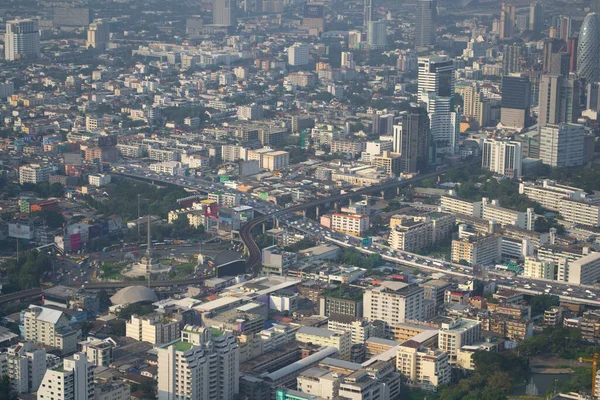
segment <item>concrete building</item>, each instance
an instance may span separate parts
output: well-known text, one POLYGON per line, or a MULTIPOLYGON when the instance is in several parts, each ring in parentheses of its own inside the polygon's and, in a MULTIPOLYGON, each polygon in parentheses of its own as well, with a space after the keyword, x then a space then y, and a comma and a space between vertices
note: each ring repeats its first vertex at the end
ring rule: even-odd
POLYGON ((4 44, 5 58, 8 61, 14 61, 24 59, 39 58, 40 54, 40 35, 37 19, 22 19, 20 20, 12 20, 6 21, 6 27, 4 44))
POLYGON ((363 317, 363 301, 362 290, 353 287, 349 287, 344 289, 340 286, 337 288, 323 292, 319 299, 319 311, 321 316, 329 316, 335 314, 344 315, 354 317, 363 317))
POLYGON ((449 355, 450 363, 455 363, 458 350, 462 348, 462 346, 471 345, 480 341, 481 339, 481 323, 476 320, 461 318, 454 318, 442 323, 438 333, 438 348, 449 355))
POLYGON ((440 204, 444 212, 467 215, 479 218, 483 218, 483 206, 481 201, 477 202, 474 202, 457 198, 452 196, 442 195, 440 198, 440 204))
POLYGON ((553 181, 547 179, 543 180, 541 185, 531 182, 523 182, 519 184, 519 193, 525 195, 530 199, 539 203, 543 207, 551 211, 560 212, 561 210, 561 203, 566 199, 581 202, 586 199, 587 195, 583 189, 561 185, 560 185, 553 181))
POLYGON ((436 308, 444 303, 444 293, 452 287, 452 283, 444 280, 433 279, 419 284, 424 290, 424 299, 434 301, 436 308))
POLYGON ((436 40, 436 33, 435 20, 437 16, 437 2, 434 0, 419 0, 417 3, 416 28, 415 47, 426 47, 434 44, 436 40))
POLYGON ((297 379, 297 387, 299 392, 311 396, 315 396, 315 399, 333 399, 339 396, 340 376, 338 373, 332 372, 324 368, 315 367, 306 370, 299 375, 297 379))
POLYGON ((497 174, 511 178, 519 178, 522 173, 522 151, 520 142, 494 139, 485 139, 483 143, 482 156, 482 168, 487 169, 497 174))
POLYGON ((350 360, 350 349, 352 345, 352 341, 351 332, 345 331, 341 333, 332 331, 325 329, 303 326, 296 332, 296 341, 303 343, 309 343, 316 345, 337 348, 341 358, 346 361, 350 360))
POLYGON ((455 220, 455 216, 451 214, 441 213, 433 213, 424 217, 417 217, 412 219, 406 218, 401 218, 399 223, 395 224, 392 228, 388 241, 391 247, 395 249, 411 252, 431 246, 449 237, 454 229, 455 220))
POLYGON ((97 366, 104 366, 108 367, 113 361, 113 349, 118 345, 112 338, 100 339, 92 337, 88 337, 87 340, 79 343, 82 353, 86 354, 88 361, 97 366))
POLYGON ((585 131, 584 126, 576 124, 567 123, 558 125, 549 124, 541 128, 540 133, 540 156, 542 163, 554 167, 574 167, 583 165, 585 161, 584 152, 584 143, 585 131))
POLYGON ((14 393, 18 394, 31 393, 37 391, 47 369, 46 352, 43 348, 34 348, 31 341, 25 341, 9 347, 6 352, 0 355, 0 371, 9 378, 11 389, 14 393))
POLYGON ((162 344, 171 342, 177 339, 180 334, 180 326, 178 321, 169 319, 163 314, 154 313, 154 314, 141 316, 133 315, 130 320, 126 322, 126 337, 132 338, 138 341, 144 341, 153 344, 162 344))
POLYGON ((543 260, 539 260, 534 257, 526 257, 525 259, 523 276, 526 277, 541 279, 549 279, 551 280, 556 279, 556 264, 552 262, 543 260))
POLYGON ((108 21, 102 20, 97 20, 90 24, 87 31, 87 40, 86 45, 88 48, 91 47, 95 49, 102 50, 106 49, 110 39, 110 25, 108 21))
POLYGON ((296 43, 288 49, 288 64, 291 66, 303 66, 308 65, 310 60, 309 55, 309 48, 306 44, 300 43, 296 43))
POLYGON ((262 270, 263 274, 273 274, 283 276, 287 276, 287 271, 297 260, 297 254, 295 253, 283 251, 279 246, 276 245, 267 247, 262 250, 262 270))
POLYGON ((234 336, 230 333, 197 326, 187 325, 181 332, 181 339, 156 348, 158 356, 158 400, 174 400, 186 398, 201 400, 232 400, 239 391, 239 349, 234 336))
POLYGON ((235 1, 227 0, 213 0, 213 25, 220 25, 228 27, 235 25, 236 19, 235 15, 235 11, 237 6, 235 1))
POLYGON ((410 320, 421 321, 424 319, 424 293, 423 288, 413 285, 400 282, 384 281, 380 286, 365 290, 363 299, 364 303, 364 316, 368 321, 381 320, 391 326, 410 320))
POLYGON ((44 182, 48 182, 52 169, 49 165, 29 164, 30 165, 25 165, 19 168, 19 182, 21 185, 25 183, 31 183, 36 184, 44 182))
POLYGON ((352 235, 356 236, 360 236, 369 229, 369 216, 367 215, 344 214, 340 213, 333 213, 332 216, 332 229, 338 232, 346 233, 352 235))
POLYGON ((580 81, 573 76, 568 77, 557 74, 550 74, 546 75, 542 75, 540 82, 538 112, 538 130, 550 124, 555 125, 566 123, 576 123, 580 115, 579 103, 580 97, 580 81))
POLYGON ((600 281, 600 253, 593 252, 577 260, 566 262, 564 278, 564 281, 574 284, 593 285, 600 281))
POLYGON ((64 359, 63 364, 53 369, 47 370, 38 390, 37 397, 40 400, 92 400, 95 396, 94 371, 94 365, 88 362, 84 353, 77 353, 72 356, 64 359))
POLYGON ((59 348, 62 354, 71 354, 77 350, 77 346, 79 331, 72 330, 67 316, 61 311, 45 307, 30 305, 28 309, 23 312, 22 319, 24 328, 23 337, 26 340, 59 348))
POLYGON ((352 344, 365 344, 366 340, 370 338, 375 333, 376 329, 372 324, 365 320, 363 318, 340 314, 331 314, 328 320, 327 329, 337 333, 350 332, 352 344))
POLYGON ((499 31, 499 39, 501 40, 510 39, 514 34, 516 30, 516 6, 509 4, 503 2, 500 14, 499 31))
POLYGON ((263 155, 262 160, 262 168, 267 169, 270 171, 276 171, 284 168, 289 165, 289 153, 286 151, 273 151, 263 155))
POLYGON ((480 237, 474 236, 452 241, 452 262, 457 263, 461 261, 465 261, 471 266, 476 264, 487 265, 491 265, 500 262, 502 250, 502 240, 501 236, 495 235, 489 235, 480 237))
POLYGON ((88 183, 93 186, 98 187, 104 186, 110 183, 111 181, 111 175, 107 174, 102 174, 94 175, 96 174, 92 175, 88 175, 88 183))
POLYGON ((387 45, 387 32, 386 21, 382 20, 375 21, 369 21, 367 28, 367 43, 370 49, 385 49, 387 45))
POLYGON ((220 191, 216 192, 208 193, 207 201, 208 200, 215 203, 220 206, 233 207, 231 208, 240 206, 241 197, 239 193, 228 193, 220 191))
POLYGON ((423 347, 420 343, 412 340, 408 340, 400 345, 398 349, 396 363, 396 368, 407 380, 409 386, 427 391, 437 391, 439 386, 448 384, 451 380, 451 369, 448 354, 440 350, 423 347))
POLYGON ((422 170, 426 170, 428 165, 429 137, 430 122, 425 110, 420 108, 401 113, 397 119, 397 125, 393 125, 393 152, 400 155, 400 171, 404 173, 415 173, 422 170))
POLYGON ((517 211, 502 207, 497 200, 490 200, 486 198, 482 198, 482 203, 483 211, 482 218, 489 221, 493 221, 501 226, 514 226, 521 229, 532 230, 534 229, 535 219, 535 213, 533 208, 529 208, 524 212, 517 211))
POLYGON ((503 77, 502 82, 501 113, 501 124, 504 126, 517 129, 522 129, 530 125, 531 88, 531 84, 528 77, 517 74, 513 74, 503 77))
POLYGON ((107 383, 103 384, 95 384, 95 400, 131 400, 131 395, 130 388, 128 385, 120 383, 107 383))

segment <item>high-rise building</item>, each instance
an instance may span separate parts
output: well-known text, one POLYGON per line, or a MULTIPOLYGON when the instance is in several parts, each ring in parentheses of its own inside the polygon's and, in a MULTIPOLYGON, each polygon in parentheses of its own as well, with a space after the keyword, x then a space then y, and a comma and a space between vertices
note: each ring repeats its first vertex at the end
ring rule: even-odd
POLYGON ((370 21, 368 25, 367 34, 367 43, 370 49, 385 49, 387 43, 386 22, 383 20, 379 20, 377 21, 370 21))
POLYGON ((463 85, 456 86, 455 92, 461 95, 463 99, 463 115, 467 117, 474 117, 475 113, 476 105, 476 100, 478 99, 479 91, 479 86, 476 81, 472 83, 463 85))
POLYGON ((418 94, 420 102, 425 103, 430 121, 430 138, 429 142, 430 150, 430 163, 438 164, 445 155, 452 156, 457 152, 460 116, 454 110, 455 81, 454 68, 454 61, 447 56, 418 58, 418 94))
POLYGON ((294 66, 301 66, 308 65, 309 61, 309 48, 306 44, 300 43, 296 43, 288 49, 288 61, 289 65, 294 66))
POLYGON ((6 22, 6 26, 5 41, 4 45, 5 49, 5 60, 12 61, 27 58, 38 58, 40 55, 40 36, 37 19, 24 19, 20 20, 11 20, 6 22))
POLYGON ((578 37, 573 37, 568 39, 567 40, 567 47, 566 52, 570 55, 569 68, 569 72, 576 72, 577 70, 578 45, 578 37))
POLYGON ((186 398, 198 400, 232 400, 239 391, 239 348, 234 337, 231 332, 210 328, 186 325, 182 331, 180 340, 160 347, 155 348, 158 355, 158 400, 174 400, 186 398))
POLYGON ((502 4, 500 15, 499 38, 502 40, 511 38, 514 33, 516 22, 516 6, 505 3, 502 4))
POLYGON ((550 74, 557 74, 565 76, 569 76, 571 56, 568 52, 559 52, 551 55, 551 59, 548 72, 550 74))
POLYGON ((86 7, 53 7, 53 24, 55 28, 66 27, 84 27, 90 24, 92 12, 90 8, 86 7))
POLYGON ((483 143, 482 156, 482 168, 487 169, 498 174, 512 178, 517 178, 521 176, 522 172, 522 151, 520 142, 504 140, 490 139, 485 139, 483 143))
POLYGON ((436 7, 436 0, 418 0, 417 5, 415 47, 426 47, 434 44, 436 39, 435 32, 436 32, 435 23, 435 19, 437 14, 436 7))
POLYGON ((46 356, 46 352, 42 347, 34 348, 31 341, 25 341, 9 347, 6 352, 0 355, 0 370, 5 372, 9 379, 12 391, 18 394, 29 393, 37 391, 46 371, 47 365, 46 356))
POLYGON ((529 79, 525 76, 514 74, 516 75, 504 76, 502 81, 501 116, 501 121, 502 125, 520 129, 529 126, 531 97, 531 88, 529 79))
POLYGON ((372 0, 364 0, 364 19, 363 26, 368 29, 368 25, 373 19, 373 4, 372 0))
POLYGON ((57 366, 56 368, 47 370, 42 381, 37 394, 37 398, 41 400, 91 400, 95 398, 94 381, 94 365, 88 361, 84 353, 75 353, 73 356, 65 358, 62 365, 57 366))
POLYGON ((449 384, 451 380, 451 369, 448 354, 437 349, 431 349, 423 346, 418 342, 414 340, 409 340, 399 345, 396 360, 396 368, 405 378, 409 386, 418 388, 422 390, 435 391, 441 385, 449 384))
POLYGON ((572 20, 570 16, 566 16, 562 15, 564 16, 560 16, 560 23, 559 30, 558 35, 559 33, 559 38, 563 40, 566 40, 571 37, 572 33, 572 20))
POLYGON ((404 112, 399 115, 398 124, 393 127, 393 153, 400 153, 400 170, 405 173, 413 173, 427 170, 428 158, 428 144, 430 124, 426 111, 422 108, 417 108, 404 112))
POLYGON ((600 14, 600 0, 591 0, 590 8, 591 12, 595 13, 600 14))
POLYGON ((108 43, 110 39, 110 26, 108 21, 101 20, 97 20, 90 24, 87 33, 87 39, 86 46, 102 50, 106 49, 108 43))
POLYGON ((381 285, 365 291, 363 299, 364 305, 364 317, 370 321, 379 320, 383 321, 389 326, 400 324, 408 320, 422 321, 424 317, 424 290, 420 287, 400 282, 384 281, 381 285))
POLYGON ((576 123, 580 115, 579 99, 580 95, 580 81, 573 76, 567 78, 562 75, 552 75, 548 74, 542 76, 540 83, 540 94, 538 108, 538 127, 541 128, 549 124, 576 123))
POLYGON ((450 364, 456 361, 457 352, 464 346, 471 345, 480 341, 481 339, 481 322, 476 320, 461 318, 454 319, 449 319, 445 322, 442 322, 441 326, 438 332, 438 348, 448 354, 450 358, 450 364))
POLYGON ((218 25, 229 26, 233 26, 235 23, 235 6, 236 8, 235 0, 213 0, 213 24, 218 25))
POLYGON ((549 73, 551 66, 553 63, 553 59, 555 55, 565 51, 566 49, 565 43, 561 40, 557 39, 548 39, 544 40, 542 60, 542 73, 549 73))
POLYGON ((544 28, 544 13, 543 6, 541 1, 534 1, 530 6, 530 11, 529 18, 530 16, 529 25, 529 29, 536 33, 540 33, 544 28))
POLYGON ((581 166, 585 162, 584 155, 584 150, 585 130, 583 126, 576 124, 567 123, 558 125, 549 124, 541 128, 540 133, 540 158, 543 164, 549 165, 553 167, 570 167, 581 166))
POLYGON ((600 82, 596 82, 590 83, 586 86, 586 109, 600 111, 600 82))
POLYGON ((506 75, 519 72, 521 71, 520 64, 521 53, 522 47, 519 45, 504 45, 503 64, 503 74, 506 75))
POLYGON ((590 13, 585 18, 580 30, 577 52, 577 72, 580 78, 587 83, 600 81, 600 64, 598 61, 600 58, 600 14, 590 13))

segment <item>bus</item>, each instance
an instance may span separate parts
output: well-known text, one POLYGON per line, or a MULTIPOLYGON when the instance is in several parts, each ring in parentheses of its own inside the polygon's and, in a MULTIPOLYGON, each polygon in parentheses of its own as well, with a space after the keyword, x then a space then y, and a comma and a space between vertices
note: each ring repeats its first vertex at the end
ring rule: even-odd
POLYGON ((108 246, 107 246, 102 249, 102 252, 108 252, 116 249, 120 247, 122 245, 120 244, 113 244, 108 246))
POLYGON ((83 257, 85 258, 81 258, 77 263, 77 267, 81 267, 80 268, 86 265, 86 264, 89 260, 89 257, 83 257))

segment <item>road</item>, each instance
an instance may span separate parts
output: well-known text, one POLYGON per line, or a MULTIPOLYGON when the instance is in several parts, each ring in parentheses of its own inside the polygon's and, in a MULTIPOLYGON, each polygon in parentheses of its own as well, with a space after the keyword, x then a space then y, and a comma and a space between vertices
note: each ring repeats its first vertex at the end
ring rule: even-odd
MULTIPOLYGON (((248 249, 249 257, 246 264, 247 269, 251 271, 255 274, 258 274, 261 262, 262 254, 260 249, 255 242, 252 234, 252 230, 264 222, 275 217, 281 217, 285 215, 330 203, 337 202, 352 197, 359 196, 394 188, 401 186, 418 183, 425 179, 436 177, 446 172, 446 169, 421 175, 417 177, 400 181, 393 181, 378 185, 366 187, 355 191, 336 195, 327 198, 319 199, 307 202, 281 210, 276 211, 254 219, 244 225, 240 230, 240 237, 248 249)), ((463 167, 475 164, 481 162, 478 160, 474 160, 457 165, 463 167)))

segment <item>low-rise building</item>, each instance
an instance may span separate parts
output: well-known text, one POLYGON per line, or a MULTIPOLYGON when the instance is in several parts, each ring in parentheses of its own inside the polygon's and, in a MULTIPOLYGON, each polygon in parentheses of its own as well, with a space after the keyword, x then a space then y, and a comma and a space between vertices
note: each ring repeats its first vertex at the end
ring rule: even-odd
POLYGON ((369 215, 358 215, 350 214, 334 213, 332 216, 332 229, 339 232, 350 234, 356 236, 360 236, 364 234, 369 228, 369 215))
POLYGON ((340 356, 343 360, 350 360, 350 349, 352 345, 351 332, 346 331, 342 333, 335 332, 324 329, 309 327, 301 327, 296 334, 296 340, 301 343, 310 343, 314 345, 333 347, 339 350, 340 356))
MULTIPOLYGON (((451 235, 455 223, 455 219, 454 215, 443 213, 433 213, 424 217, 402 218, 395 218, 394 225, 392 228, 388 241, 391 247, 395 249, 411 252, 429 247, 447 238, 451 235)), ((389 224, 392 225, 392 220, 389 224)))
POLYGON ((486 265, 494 264, 500 261, 502 252, 502 238, 498 235, 489 235, 485 236, 474 236, 452 241, 452 261, 458 263, 462 261, 468 263, 468 265, 473 265, 477 264, 486 265))
POLYGON ((133 315, 130 320, 126 322, 126 336, 134 339, 138 341, 144 341, 153 344, 161 344, 168 343, 177 339, 180 335, 180 323, 167 317, 164 314, 155 313, 142 316, 133 315))

